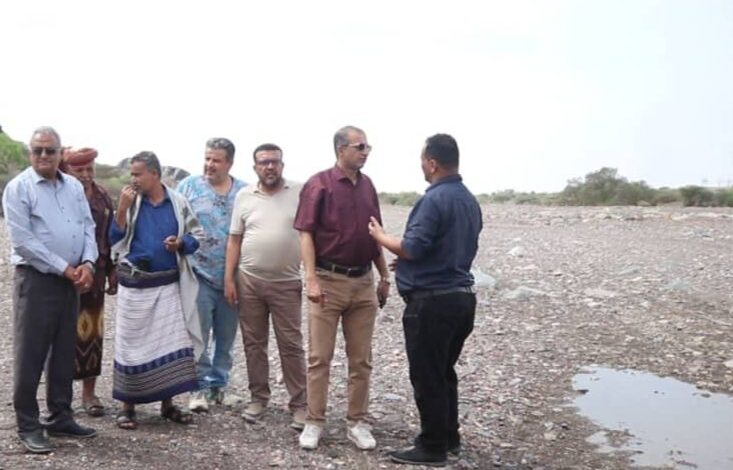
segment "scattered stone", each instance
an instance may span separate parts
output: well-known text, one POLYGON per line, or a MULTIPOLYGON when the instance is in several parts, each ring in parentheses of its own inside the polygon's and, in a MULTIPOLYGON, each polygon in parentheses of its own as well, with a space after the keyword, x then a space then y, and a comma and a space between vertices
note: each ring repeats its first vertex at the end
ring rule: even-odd
POLYGON ((503 294, 503 298, 509 300, 525 300, 537 296, 545 296, 549 295, 546 292, 536 289, 524 286, 521 286, 513 290, 504 292, 503 294))
POLYGON ((383 395, 383 398, 388 401, 405 401, 405 397, 392 393, 387 393, 383 395))
POLYGON ((509 250, 507 254, 511 256, 518 257, 524 257, 526 252, 526 250, 522 247, 520 246, 516 246, 509 250))
POLYGON ((640 270, 642 269, 637 266, 632 265, 630 266, 626 266, 625 268, 618 272, 619 277, 620 276, 633 276, 634 274, 638 274, 640 270))
POLYGON ((609 299, 617 296, 618 294, 615 292, 599 288, 584 289, 584 294, 590 297, 609 299))
POLYGON ((473 275, 476 288, 486 288, 491 289, 495 288, 498 282, 496 278, 488 274, 481 271, 481 270, 477 268, 471 270, 472 275, 473 275))
POLYGON ((664 286, 663 290, 672 291, 687 291, 691 290, 690 284, 680 279, 676 279, 664 286))

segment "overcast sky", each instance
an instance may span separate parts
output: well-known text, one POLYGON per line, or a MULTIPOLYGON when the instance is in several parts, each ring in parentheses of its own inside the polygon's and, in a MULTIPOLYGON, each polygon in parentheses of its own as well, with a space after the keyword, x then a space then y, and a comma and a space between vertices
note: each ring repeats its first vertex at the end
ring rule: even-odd
POLYGON ((477 193, 506 189, 560 191, 570 179, 609 165, 631 180, 643 179, 653 186, 696 184, 733 184, 733 2, 729 0, 649 1, 423 1, 419 2, 377 1, 159 2, 138 0, 121 2, 4 0, 0 9, 1 68, 0 73, 0 124, 12 137, 26 141, 39 125, 56 126, 65 145, 96 147, 100 152, 100 162, 113 164, 142 150, 154 150, 164 163, 200 173, 205 140, 213 136, 229 137, 237 147, 234 174, 253 182, 251 150, 260 143, 272 141, 285 148, 285 177, 301 180, 333 164, 332 134, 347 123, 364 128, 374 148, 364 169, 380 191, 422 191, 425 186, 418 162, 424 138, 439 131, 455 135, 461 150, 461 169, 468 187, 477 193))

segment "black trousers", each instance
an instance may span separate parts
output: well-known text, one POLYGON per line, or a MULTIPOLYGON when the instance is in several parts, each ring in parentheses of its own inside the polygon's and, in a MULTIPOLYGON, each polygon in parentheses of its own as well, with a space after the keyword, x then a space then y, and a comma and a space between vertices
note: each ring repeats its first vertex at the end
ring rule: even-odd
POLYGON ((79 295, 70 281, 57 275, 41 273, 28 265, 15 268, 13 300, 14 326, 14 387, 13 400, 19 434, 26 434, 40 429, 38 401, 36 397, 41 375, 46 365, 46 398, 50 424, 62 423, 73 418, 71 406, 73 388, 76 330, 79 300, 79 295))
POLYGON ((445 452, 447 448, 460 444, 458 417, 458 382, 454 367, 461 353, 464 342, 473 329, 476 304, 475 294, 465 293, 451 293, 442 295, 409 300, 404 312, 403 323, 410 378, 414 391, 414 396, 420 417, 421 431, 415 441, 416 445, 433 452, 445 452))

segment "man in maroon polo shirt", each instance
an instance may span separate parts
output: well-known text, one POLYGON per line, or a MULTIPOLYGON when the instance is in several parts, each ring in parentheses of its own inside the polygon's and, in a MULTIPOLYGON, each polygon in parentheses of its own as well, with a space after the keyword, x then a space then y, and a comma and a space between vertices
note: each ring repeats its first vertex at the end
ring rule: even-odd
POLYGON ((335 166, 312 176, 302 189, 294 226, 300 233, 301 251, 305 272, 306 294, 310 302, 307 381, 308 409, 306 425, 298 441, 303 449, 316 449, 325 421, 331 359, 333 356, 338 325, 341 320, 348 362, 348 386, 347 437, 361 450, 372 450, 377 445, 365 420, 367 413, 371 368, 371 341, 378 304, 383 305, 389 293, 389 275, 381 247, 369 236, 368 226, 370 216, 381 219, 377 194, 370 179, 360 171, 371 150, 363 130, 347 125, 334 134, 334 148, 337 160, 335 166), (381 278, 375 292, 372 263, 375 264, 381 278))

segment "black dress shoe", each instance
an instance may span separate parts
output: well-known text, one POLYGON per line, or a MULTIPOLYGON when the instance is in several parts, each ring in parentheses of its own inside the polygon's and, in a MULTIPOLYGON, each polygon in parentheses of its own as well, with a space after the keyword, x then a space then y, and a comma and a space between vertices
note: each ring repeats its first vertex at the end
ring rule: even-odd
POLYGON ((24 447, 31 453, 43 454, 52 452, 54 448, 53 444, 48 440, 41 429, 27 433, 19 433, 19 438, 24 447))
POLYGON ((447 461, 445 452, 431 452, 423 448, 416 446, 404 451, 396 451, 391 453, 390 457, 393 462, 406 464, 432 466, 440 467, 446 465, 447 461))
POLYGON ((462 449, 460 442, 459 444, 449 445, 447 451, 451 456, 455 457, 459 457, 462 449))
POLYGON ((46 429, 49 436, 56 437, 90 438, 96 436, 97 433, 95 429, 82 426, 72 420, 60 424, 49 425, 46 429))

